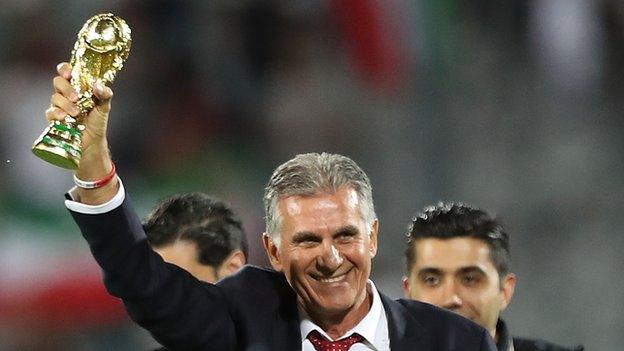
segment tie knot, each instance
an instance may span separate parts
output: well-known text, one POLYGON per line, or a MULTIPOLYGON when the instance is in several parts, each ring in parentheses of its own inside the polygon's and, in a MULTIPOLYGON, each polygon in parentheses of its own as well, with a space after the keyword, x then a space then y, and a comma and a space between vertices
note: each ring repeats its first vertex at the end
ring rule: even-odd
POLYGON ((350 347, 356 343, 364 341, 364 337, 356 333, 354 333, 349 336, 335 341, 331 341, 322 335, 317 330, 313 330, 308 334, 308 338, 313 345, 316 351, 348 351, 350 347))

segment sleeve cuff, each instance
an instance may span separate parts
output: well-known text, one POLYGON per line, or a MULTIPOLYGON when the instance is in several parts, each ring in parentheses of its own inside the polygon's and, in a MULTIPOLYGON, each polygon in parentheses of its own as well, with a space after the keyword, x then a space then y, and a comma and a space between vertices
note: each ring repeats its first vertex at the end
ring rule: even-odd
POLYGON ((84 214, 102 214, 111 211, 120 206, 123 202, 125 198, 125 190, 122 182, 120 178, 118 178, 119 182, 119 189, 115 196, 112 199, 105 203, 97 205, 88 205, 75 201, 77 188, 75 186, 69 190, 66 196, 65 205, 68 209, 74 212, 84 214))

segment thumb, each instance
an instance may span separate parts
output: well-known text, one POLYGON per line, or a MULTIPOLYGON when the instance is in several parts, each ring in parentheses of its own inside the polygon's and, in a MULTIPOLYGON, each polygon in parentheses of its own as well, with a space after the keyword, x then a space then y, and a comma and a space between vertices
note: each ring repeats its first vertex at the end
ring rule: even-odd
POLYGON ((94 94, 95 100, 94 98, 95 105, 94 109, 96 109, 100 114, 105 115, 110 111, 111 107, 111 100, 113 96, 113 92, 112 89, 106 86, 99 80, 94 84, 94 94))

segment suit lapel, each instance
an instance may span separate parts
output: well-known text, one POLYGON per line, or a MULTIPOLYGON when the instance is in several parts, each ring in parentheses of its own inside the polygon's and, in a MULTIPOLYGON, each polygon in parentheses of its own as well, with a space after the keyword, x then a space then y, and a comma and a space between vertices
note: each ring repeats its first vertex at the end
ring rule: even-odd
POLYGON ((381 298, 385 311, 388 323, 388 328, 391 351, 429 351, 430 347, 425 336, 426 332, 424 327, 410 314, 407 308, 398 302, 387 297, 380 293, 381 298))

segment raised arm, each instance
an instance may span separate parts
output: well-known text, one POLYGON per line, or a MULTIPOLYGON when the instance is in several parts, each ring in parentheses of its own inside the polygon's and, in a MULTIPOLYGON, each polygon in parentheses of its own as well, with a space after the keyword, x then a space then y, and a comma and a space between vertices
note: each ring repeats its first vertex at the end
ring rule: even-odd
MULTIPOLYGON (((198 350, 236 350, 236 340, 234 324, 224 292, 217 286, 201 282, 182 269, 166 263, 152 250, 147 241, 140 222, 118 178, 114 177, 112 181, 101 187, 92 189, 77 188, 72 194, 70 211, 89 245, 94 257, 103 270, 106 288, 113 295, 122 299, 130 316, 139 324, 151 332, 157 340, 171 349, 198 350), (112 201, 123 199, 119 206, 110 206, 112 201)), ((84 181, 94 181, 106 177, 113 169, 106 134, 113 93, 109 87, 97 85, 94 90, 96 106, 83 120, 85 127, 82 143, 82 157, 75 176, 84 181)), ((54 92, 51 99, 51 106, 45 113, 48 120, 62 120, 67 114, 78 115, 75 92, 69 83, 71 67, 66 62, 57 66, 58 74, 53 80, 54 92)))

